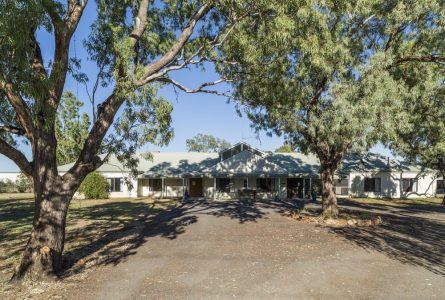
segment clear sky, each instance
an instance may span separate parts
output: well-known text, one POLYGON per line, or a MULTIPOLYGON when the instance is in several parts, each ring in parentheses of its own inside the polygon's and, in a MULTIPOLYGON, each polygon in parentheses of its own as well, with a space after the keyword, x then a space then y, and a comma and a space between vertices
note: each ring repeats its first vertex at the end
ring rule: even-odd
MULTIPOLYGON (((185 144, 186 139, 190 138, 199 133, 210 134, 227 140, 233 144, 243 140, 260 149, 273 151, 283 143, 283 139, 277 136, 269 137, 264 133, 257 134, 251 129, 249 120, 244 116, 240 118, 236 112, 234 103, 228 103, 226 98, 210 94, 187 94, 179 91, 176 93, 172 87, 161 89, 160 94, 173 103, 172 125, 174 129, 174 137, 168 146, 161 148, 150 145, 145 146, 141 151, 186 151, 185 144)), ((88 5, 80 23, 70 47, 70 55, 82 59, 82 71, 88 75, 91 81, 94 81, 97 69, 94 63, 88 60, 82 41, 88 37, 89 27, 94 19, 96 9, 94 1, 89 1, 88 5)), ((190 87, 196 87, 201 83, 218 79, 210 65, 205 72, 195 69, 181 71, 175 75, 175 79, 190 87)), ((84 86, 78 83, 69 75, 64 90, 70 90, 80 99, 86 101, 82 111, 91 112, 91 106, 88 101, 84 86)), ((51 59, 54 48, 53 36, 43 31, 39 31, 38 37, 46 65, 51 59)), ((0 154, 0 172, 18 170, 14 163, 0 154)), ((390 156, 390 151, 379 145, 370 150, 390 156)), ((109 90, 104 89, 98 91, 97 99, 101 101, 107 97, 109 90)), ((22 144, 19 148, 30 158, 30 148, 22 144)))

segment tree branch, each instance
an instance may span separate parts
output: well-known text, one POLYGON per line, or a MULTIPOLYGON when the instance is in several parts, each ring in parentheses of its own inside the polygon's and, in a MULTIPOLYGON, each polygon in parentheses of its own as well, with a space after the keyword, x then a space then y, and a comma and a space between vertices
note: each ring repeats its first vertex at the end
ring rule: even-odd
POLYGON ((201 55, 203 51, 207 46, 213 47, 217 47, 222 45, 232 31, 236 24, 234 21, 225 34, 224 34, 220 40, 221 35, 219 34, 208 44, 202 46, 189 57, 183 60, 183 62, 177 65, 168 66, 168 64, 161 70, 135 83, 136 86, 140 86, 144 85, 149 82, 157 79, 163 77, 170 72, 182 69, 189 65, 198 64, 202 62, 207 60, 207 58, 201 55), (200 56, 200 58, 196 60, 192 60, 197 57, 200 56))
POLYGON ((32 174, 32 165, 27 159, 23 153, 10 145, 4 140, 0 138, 0 154, 4 155, 13 161, 21 170, 23 172, 29 176, 33 175, 32 174))
POLYGON ((50 76, 50 80, 53 85, 50 92, 49 103, 50 107, 56 108, 59 103, 64 88, 69 61, 69 46, 71 38, 79 22, 88 0, 84 0, 80 2, 76 0, 69 0, 68 7, 68 13, 65 20, 62 23, 55 26, 55 48, 53 61, 54 63, 53 69, 50 76))
POLYGON ((34 56, 33 60, 32 65, 33 70, 42 78, 47 78, 47 73, 45 67, 44 69, 44 64, 40 46, 37 41, 34 35, 34 34, 31 36, 32 46, 34 49, 34 56))
POLYGON ((3 90, 7 98, 14 109, 16 113, 18 122, 25 130, 27 137, 31 139, 33 136, 34 131, 34 127, 32 123, 32 118, 27 105, 20 95, 14 91, 12 84, 5 82, 0 80, 0 90, 3 90))
POLYGON ((134 27, 131 33, 130 32, 130 37, 132 40, 132 46, 134 46, 140 38, 144 32, 146 28, 148 22, 147 21, 148 6, 150 1, 148 0, 142 0, 140 5, 139 8, 137 16, 135 18, 134 23, 134 27))
MULTIPOLYGON (((121 95, 119 82, 110 96, 98 107, 97 119, 89 133, 82 150, 77 160, 73 166, 64 176, 65 179, 72 178, 81 178, 101 165, 102 161, 97 154, 101 146, 103 139, 111 125, 117 112, 124 102, 126 98, 121 95)), ((197 23, 212 7, 208 4, 203 4, 200 8, 190 20, 187 25, 181 33, 176 41, 167 53, 154 63, 147 65, 144 69, 144 74, 143 79, 150 76, 165 67, 173 61, 184 46, 192 34, 197 23)), ((149 3, 145 1, 140 6, 138 14, 139 21, 135 20, 135 27, 132 32, 132 37, 136 43, 138 38, 142 35, 145 28, 143 24, 145 12, 144 5, 149 3)), ((139 86, 135 83, 134 87, 139 86)))
POLYGON ((51 19, 52 22, 54 27, 59 26, 63 23, 62 18, 57 10, 57 3, 51 0, 42 0, 41 2, 44 9, 48 14, 51 19))
POLYGON ((203 4, 200 8, 195 14, 189 21, 187 25, 181 33, 179 37, 167 53, 158 60, 144 67, 144 74, 142 77, 141 82, 145 80, 148 77, 159 71, 173 61, 177 55, 183 48, 186 43, 189 39, 192 34, 195 27, 197 23, 201 18, 207 14, 211 7, 212 6, 208 4, 203 4))
POLYGON ((155 80, 158 81, 171 84, 178 88, 187 93, 197 93, 199 92, 213 94, 226 97, 232 99, 234 99, 233 95, 226 93, 213 90, 209 90, 203 89, 210 86, 214 86, 224 82, 230 82, 231 80, 224 79, 220 79, 212 82, 207 82, 202 84, 196 88, 195 89, 191 89, 168 77, 162 77, 155 80))
POLYGON ((414 56, 408 56, 400 58, 395 60, 394 63, 387 67, 387 69, 404 64, 412 62, 436 63, 438 64, 445 65, 445 56, 430 55, 428 56, 418 56, 412 55, 414 56))
POLYGON ((25 131, 21 128, 13 126, 3 125, 4 126, 0 126, 0 132, 13 133, 11 134, 21 135, 25 135, 25 131))

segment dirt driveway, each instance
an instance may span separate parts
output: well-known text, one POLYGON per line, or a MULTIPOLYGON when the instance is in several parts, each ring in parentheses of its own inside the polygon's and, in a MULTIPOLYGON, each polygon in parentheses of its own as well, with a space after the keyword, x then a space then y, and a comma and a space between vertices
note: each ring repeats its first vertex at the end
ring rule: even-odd
POLYGON ((244 204, 237 202, 202 202, 188 204, 174 209, 157 217, 133 243, 131 250, 89 273, 81 287, 66 291, 65 295, 73 299, 206 299, 210 298, 229 299, 237 298, 250 299, 445 299, 445 272, 444 249, 445 220, 443 212, 437 212, 432 220, 406 211, 390 217, 386 215, 387 224, 377 229, 331 229, 303 223, 287 218, 283 206, 272 204, 244 204))

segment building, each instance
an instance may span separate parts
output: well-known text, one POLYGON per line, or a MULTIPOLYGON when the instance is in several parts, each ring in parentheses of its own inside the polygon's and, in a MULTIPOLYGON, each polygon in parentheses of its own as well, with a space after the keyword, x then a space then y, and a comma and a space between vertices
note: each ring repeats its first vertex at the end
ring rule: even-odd
MULTIPOLYGON (((269 153, 261 151, 245 143, 239 143, 219 153, 204 153, 194 152, 172 153, 152 152, 152 159, 146 159, 140 154, 138 168, 140 175, 132 181, 134 189, 130 191, 124 183, 124 178, 128 178, 129 173, 114 156, 97 170, 108 179, 110 186, 110 197, 183 197, 186 190, 190 197, 216 199, 235 199, 254 196, 259 199, 286 198, 299 198, 308 197, 313 188, 320 190, 319 171, 319 163, 316 156, 297 153, 269 153)), ((343 196, 394 198, 406 198, 431 197, 443 192, 443 182, 436 180, 434 172, 422 170, 419 166, 412 165, 377 154, 369 154, 365 156, 347 154, 335 178, 336 194, 343 196)), ((72 165, 68 164, 60 167, 61 172, 67 171, 72 165)))
MULTIPOLYGON (((300 198, 309 197, 310 191, 314 189, 320 191, 319 164, 317 156, 298 153, 273 153, 261 151, 243 142, 219 153, 202 153, 194 152, 172 153, 152 152, 152 159, 146 159, 144 154, 139 155, 138 178, 129 178, 129 173, 115 157, 111 156, 108 162, 103 165, 97 170, 108 179, 110 190, 110 197, 137 197, 182 198, 186 190, 191 197, 214 199, 237 199, 245 197, 261 199, 288 198, 300 198), (131 180, 134 188, 129 191, 124 179, 131 180)), ((335 177, 335 187, 337 195, 344 196, 390 198, 408 198, 431 197, 444 192, 443 181, 436 178, 435 173, 407 163, 376 154, 368 154, 364 156, 356 155, 347 155, 335 177)), ((18 173, 0 173, 0 178, 16 178, 18 173)), ((72 164, 67 164, 58 168, 61 173, 68 171, 72 164)))

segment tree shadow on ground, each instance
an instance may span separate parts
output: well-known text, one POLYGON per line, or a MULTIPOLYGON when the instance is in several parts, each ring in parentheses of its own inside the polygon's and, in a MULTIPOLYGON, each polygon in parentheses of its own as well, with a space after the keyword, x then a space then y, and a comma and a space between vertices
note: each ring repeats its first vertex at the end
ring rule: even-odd
POLYGON ((1 200, 0 211, 0 271, 6 271, 12 269, 16 263, 15 260, 20 254, 23 251, 26 241, 29 237, 30 230, 32 226, 34 206, 34 201, 31 199, 9 199, 7 200, 1 200))
POLYGON ((200 201, 198 209, 195 210, 191 209, 186 213, 191 214, 195 214, 199 213, 211 215, 217 217, 228 217, 232 219, 238 220, 241 225, 248 222, 255 222, 259 219, 263 218, 267 213, 261 209, 270 206, 264 203, 244 201, 200 201))
POLYGON ((262 218, 267 214, 262 208, 278 208, 275 204, 253 203, 238 201, 215 202, 211 201, 193 201, 164 209, 152 206, 146 207, 144 214, 138 214, 135 219, 133 213, 145 210, 134 206, 139 204, 117 203, 104 204, 93 208, 90 207, 78 212, 77 217, 92 221, 73 229, 67 233, 67 240, 68 244, 80 243, 79 247, 73 247, 65 253, 65 271, 60 277, 65 278, 77 273, 91 266, 106 265, 116 265, 137 253, 137 249, 144 244, 151 238, 158 236, 169 239, 175 239, 186 231, 186 227, 197 222, 200 214, 205 214, 217 217, 226 217, 236 220, 241 224, 249 222, 256 222, 257 219, 262 218), (113 214, 119 213, 119 220, 110 228, 109 222, 113 222, 113 214))
POLYGON ((441 275, 445 275, 445 245, 443 241, 445 234, 445 222, 433 219, 404 214, 394 213, 392 214, 375 214, 380 216, 384 219, 384 224, 379 226, 331 228, 331 231, 353 242, 364 249, 369 250, 377 251, 403 263, 420 266, 434 273, 441 275))
POLYGON ((389 209, 393 209, 401 213, 405 212, 406 213, 441 213, 439 214, 445 213, 445 206, 438 204, 402 204, 392 203, 388 201, 388 203, 370 204, 372 203, 360 203, 346 199, 338 199, 339 205, 350 208, 357 208, 378 211, 384 212, 388 212, 389 209))

